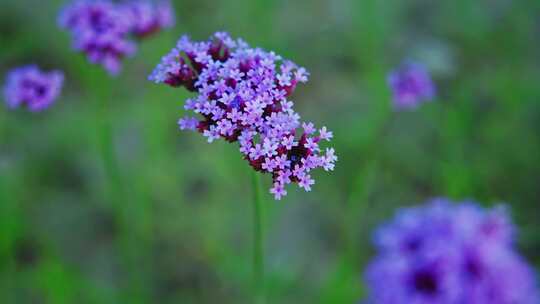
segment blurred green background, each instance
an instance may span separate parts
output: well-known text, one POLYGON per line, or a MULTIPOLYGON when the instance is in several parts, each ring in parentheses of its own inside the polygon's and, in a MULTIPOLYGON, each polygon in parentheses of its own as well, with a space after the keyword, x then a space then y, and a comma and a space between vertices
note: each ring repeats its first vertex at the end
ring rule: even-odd
MULTIPOLYGON (((182 114, 186 90, 154 85, 145 78, 183 32, 198 40, 205 39, 216 30, 225 30, 255 46, 273 50, 307 68, 313 74, 309 83, 298 88, 293 98, 303 118, 335 131, 333 144, 340 158, 334 173, 317 172, 315 189, 308 194, 292 186, 286 199, 276 203, 265 190, 265 215, 266 290, 269 303, 354 303, 365 295, 361 274, 372 253, 369 233, 400 206, 418 204, 434 196, 476 200, 488 206, 507 201, 519 230, 518 248, 535 266, 540 266, 540 7, 538 0, 442 1, 416 0, 255 0, 237 1, 196 0, 174 1, 178 26, 140 43, 136 57, 126 61, 121 76, 112 79, 71 49, 68 34, 57 29, 56 16, 64 0, 2 0, 0 4, 0 75, 21 64, 36 63, 47 69, 58 68, 67 72, 64 94, 50 110, 37 114, 0 108, 0 302, 14 303, 252 303, 251 240, 252 223, 250 169, 240 157, 237 147, 220 141, 209 146, 200 134, 178 131, 176 121, 182 114), (411 112, 392 112, 386 74, 406 58, 427 64, 438 86, 438 99, 411 112), (106 103, 125 191, 121 205, 110 202, 110 186, 99 153, 99 101, 106 103)), ((271 178, 264 176, 266 190, 271 178)))

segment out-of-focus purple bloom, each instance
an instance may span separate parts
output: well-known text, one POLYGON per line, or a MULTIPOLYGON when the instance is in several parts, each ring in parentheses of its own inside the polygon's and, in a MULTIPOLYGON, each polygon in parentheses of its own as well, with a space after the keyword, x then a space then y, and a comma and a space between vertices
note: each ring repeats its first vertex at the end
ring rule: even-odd
POLYGON ((74 49, 85 53, 90 62, 101 65, 111 74, 118 74, 121 68, 121 61, 124 57, 133 55, 136 50, 136 44, 129 40, 128 35, 131 29, 131 21, 128 14, 119 8, 117 4, 106 0, 91 1, 81 0, 73 3, 65 7, 60 16, 59 23, 65 29, 71 32, 74 49))
POLYGON ((243 156, 255 170, 271 174, 273 178, 273 186, 270 191, 278 200, 286 194, 285 185, 292 183, 296 183, 307 191, 311 191, 311 186, 315 183, 310 174, 312 170, 319 167, 328 171, 333 170, 337 157, 331 148, 322 153, 319 146, 322 140, 330 140, 333 134, 323 126, 318 135, 312 123, 304 123, 302 132, 300 117, 292 108, 293 104, 288 99, 299 83, 306 82, 309 74, 305 70, 273 53, 257 48, 250 48, 242 39, 234 40, 226 33, 217 33, 206 42, 193 42, 186 36, 182 37, 175 48, 165 56, 148 79, 158 83, 164 83, 174 87, 183 86, 192 92, 196 92, 197 96, 186 101, 185 108, 201 115, 203 119, 184 118, 179 123, 181 129, 195 129, 202 133, 210 142, 222 138, 230 142, 238 142, 243 156))
POLYGON ((398 68, 390 73, 388 77, 388 83, 392 91, 394 107, 399 110, 413 109, 423 102, 430 101, 432 100, 435 94, 435 86, 426 68, 421 64, 410 62, 406 62, 398 68))
POLYGON ((8 73, 7 80, 4 89, 4 97, 9 108, 15 108, 23 106, 34 112, 42 111, 50 106, 56 99, 60 95, 64 79, 63 73, 59 71, 42 72, 35 64, 14 69, 8 73))
POLYGON ((486 210, 471 202, 455 204, 445 199, 435 199, 426 206, 401 210, 392 221, 378 230, 375 236, 375 242, 378 254, 366 271, 366 279, 371 291, 367 304, 399 304, 403 303, 426 304, 538 304, 540 300, 536 289, 533 271, 513 248, 513 239, 514 229, 504 207, 486 210))
POLYGON ((163 29, 172 27, 174 25, 175 21, 174 11, 170 1, 166 0, 157 1, 139 0, 125 2, 124 7, 129 15, 129 17, 132 21, 132 33, 139 37, 145 37, 163 29))
POLYGON ((116 3, 109 0, 77 0, 64 8, 59 17, 59 25, 71 33, 74 49, 81 52, 85 53, 90 62, 102 65, 110 74, 114 75, 120 72, 122 59, 133 55, 136 51, 136 44, 131 40, 132 36, 147 36, 163 28, 172 26, 174 19, 171 7, 168 2, 153 3, 148 1, 139 0, 116 3))

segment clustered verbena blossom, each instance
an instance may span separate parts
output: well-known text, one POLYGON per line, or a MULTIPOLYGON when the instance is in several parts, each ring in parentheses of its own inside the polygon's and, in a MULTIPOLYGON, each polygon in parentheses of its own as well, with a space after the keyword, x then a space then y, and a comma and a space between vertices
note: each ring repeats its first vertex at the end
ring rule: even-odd
POLYGON ((59 25, 70 32, 73 40, 73 49, 85 53, 90 62, 102 65, 109 73, 114 75, 119 73, 122 59, 133 55, 136 50, 136 44, 131 37, 145 37, 163 28, 170 27, 174 24, 174 17, 172 7, 168 1, 152 2, 148 0, 134 0, 117 3, 107 0, 78 0, 64 7, 59 18, 59 25))
POLYGON ((435 92, 435 86, 426 68, 421 64, 408 61, 404 63, 395 70, 390 73, 388 77, 388 82, 393 94, 394 109, 401 110, 414 109, 424 102, 430 101, 434 98, 435 92))
POLYGON ((6 83, 4 89, 4 95, 6 103, 10 108, 16 108, 24 105, 28 110, 35 112, 41 111, 47 108, 54 102, 61 92, 64 79, 63 73, 59 71, 42 72, 35 64, 12 69, 8 74, 6 83))
POLYGON ((455 204, 446 199, 436 199, 425 206, 401 210, 392 221, 378 230, 375 239, 378 255, 370 265, 366 273, 367 282, 370 288, 370 297, 367 303, 374 304, 398 304, 402 303, 427 304, 534 304, 540 303, 536 288, 533 271, 513 248, 514 228, 503 206, 490 210, 486 210, 471 202, 455 204))
POLYGON ((226 33, 216 33, 206 42, 193 42, 186 36, 182 37, 175 48, 165 56, 149 78, 156 83, 164 83, 174 87, 182 86, 198 95, 186 101, 185 108, 201 115, 202 119, 187 117, 179 121, 180 128, 200 131, 210 142, 222 138, 230 142, 238 142, 243 156, 256 171, 273 174, 273 186, 270 191, 278 200, 287 193, 284 186, 291 183, 296 183, 309 192, 314 181, 310 174, 313 169, 320 167, 327 171, 333 170, 337 157, 331 147, 323 151, 319 144, 324 140, 329 141, 334 135, 324 127, 317 131, 312 123, 301 123, 300 116, 293 110, 293 102, 288 99, 294 91, 297 85, 308 81, 307 71, 273 53, 257 48, 250 48, 242 39, 234 40, 226 33))

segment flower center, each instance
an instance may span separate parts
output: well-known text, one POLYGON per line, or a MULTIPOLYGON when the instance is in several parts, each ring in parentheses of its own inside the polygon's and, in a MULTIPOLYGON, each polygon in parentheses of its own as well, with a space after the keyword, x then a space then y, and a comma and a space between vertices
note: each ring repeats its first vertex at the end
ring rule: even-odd
POLYGON ((38 86, 37 86, 36 90, 36 94, 39 98, 40 97, 44 96, 46 92, 46 88, 44 86, 40 85, 38 86))
POLYGON ((230 106, 230 107, 238 110, 240 109, 241 101, 239 97, 235 97, 233 101, 231 101, 230 106))
POLYGON ((466 260, 465 265, 465 269, 467 274, 472 278, 478 278, 482 276, 482 266, 478 260, 472 257, 471 257, 466 260))
POLYGON ((295 168, 294 167, 295 165, 300 164, 301 160, 307 156, 307 149, 302 146, 294 146, 288 153, 288 159, 291 163, 291 167, 295 168))
POLYGON ((102 33, 106 31, 109 27, 109 25, 102 11, 98 10, 94 10, 91 12, 90 19, 90 23, 93 30, 97 33, 102 33))
POLYGON ((432 295, 438 291, 438 283, 434 273, 426 270, 423 270, 416 273, 413 278, 414 284, 414 288, 421 293, 432 295))

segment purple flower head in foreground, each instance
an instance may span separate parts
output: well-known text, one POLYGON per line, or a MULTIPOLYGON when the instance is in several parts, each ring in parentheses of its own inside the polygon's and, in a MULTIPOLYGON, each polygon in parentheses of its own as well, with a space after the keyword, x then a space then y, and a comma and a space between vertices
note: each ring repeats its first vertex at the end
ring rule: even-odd
POLYGON ((85 53, 90 62, 102 65, 109 73, 114 75, 119 73, 122 59, 133 55, 136 50, 136 44, 131 40, 131 36, 147 36, 165 27, 171 26, 174 19, 168 2, 161 2, 157 4, 141 0, 127 1, 123 3, 115 3, 109 0, 78 0, 65 7, 61 13, 59 19, 60 26, 71 33, 74 49, 81 52, 85 53))
POLYGON ((329 141, 333 134, 324 127, 317 131, 311 123, 301 124, 300 117, 293 109, 293 103, 288 99, 299 83, 307 82, 308 76, 307 71, 273 53, 257 48, 250 48, 242 39, 234 40, 226 33, 217 33, 206 42, 194 42, 185 36, 180 39, 176 47, 165 56, 149 78, 156 83, 164 83, 174 87, 182 86, 190 91, 195 92, 196 96, 186 101, 185 108, 199 114, 202 118, 186 117, 179 121, 180 128, 196 130, 203 134, 210 142, 222 138, 230 142, 238 142, 243 156, 256 171, 272 174, 273 186, 270 191, 278 200, 287 193, 285 188, 286 184, 295 183, 309 192, 314 181, 310 174, 313 169, 320 167, 328 171, 333 170, 337 157, 331 148, 320 148, 322 141, 329 141))
POLYGON ((423 102, 432 100, 435 94, 435 86, 428 72, 425 67, 419 64, 410 62, 406 62, 397 69, 391 72, 388 77, 388 83, 393 93, 393 97, 394 107, 397 109, 413 109, 423 102))
POLYGON ((473 203, 467 202, 455 205, 445 199, 436 199, 425 206, 401 210, 392 221, 378 230, 375 239, 378 255, 370 265, 366 273, 366 277, 371 293, 368 304, 398 304, 403 303, 426 304, 540 304, 532 270, 513 248, 513 239, 514 229, 504 208, 500 207, 490 210, 486 210, 473 203))
POLYGON ((8 73, 7 82, 4 88, 4 96, 8 107, 13 108, 24 106, 34 112, 41 111, 49 107, 59 95, 61 91, 64 79, 63 73, 59 71, 43 72, 36 66, 30 65, 14 69, 8 73))
POLYGON ((173 26, 175 22, 174 12, 169 0, 162 0, 158 2, 153 2, 146 0, 133 0, 125 4, 125 8, 132 21, 132 33, 139 37, 145 37, 150 35, 165 28, 169 28, 173 26))

